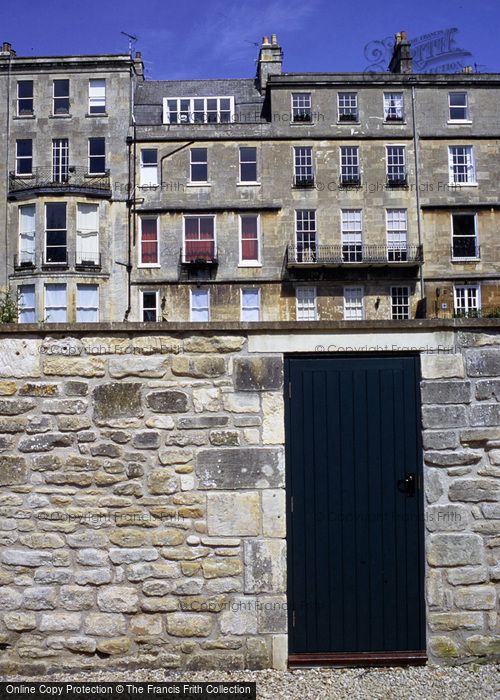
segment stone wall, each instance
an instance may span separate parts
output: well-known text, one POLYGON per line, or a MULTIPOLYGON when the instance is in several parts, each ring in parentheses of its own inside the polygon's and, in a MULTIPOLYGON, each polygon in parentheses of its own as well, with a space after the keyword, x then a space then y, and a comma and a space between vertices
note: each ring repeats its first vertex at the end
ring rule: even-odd
MULTIPOLYGON (((193 669, 286 667, 287 656, 283 352, 345 342, 347 331, 338 326, 335 332, 302 327, 284 336, 285 324, 265 330, 256 323, 255 330, 195 331, 172 329, 154 334, 130 326, 102 327, 92 336, 88 327, 72 327, 71 332, 16 329, 0 337, 0 643, 3 649, 0 673, 29 675, 57 669, 155 666, 193 669), (273 351, 261 352, 272 341, 273 351)), ((449 332, 455 343, 452 352, 422 355, 422 376, 428 648, 430 660, 461 662, 500 653, 498 611, 500 536, 500 333, 490 324, 490 329, 449 332)), ((358 330, 358 343, 383 344, 382 331, 358 330)), ((425 323, 418 337, 429 339, 430 324, 425 323)), ((401 330, 400 343, 410 342, 401 330)))

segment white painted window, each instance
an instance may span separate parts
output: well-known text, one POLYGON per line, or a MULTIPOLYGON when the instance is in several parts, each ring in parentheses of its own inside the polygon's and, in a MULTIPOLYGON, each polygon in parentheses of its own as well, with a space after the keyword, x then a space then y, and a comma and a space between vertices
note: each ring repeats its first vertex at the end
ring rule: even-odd
POLYGON ((260 288, 249 288, 245 289, 241 289, 241 321, 253 322, 260 321, 260 288))
POLYGON ((93 137, 88 139, 88 170, 89 174, 96 174, 98 175, 105 174, 106 170, 105 137, 93 137))
POLYGON ((386 146, 387 176, 387 181, 389 185, 405 185, 407 180, 405 150, 405 146, 395 145, 395 146, 386 146))
POLYGON ((95 204, 77 203, 76 229, 76 264, 81 265, 83 264, 96 266, 100 264, 99 245, 99 205, 95 204))
POLYGON ((67 214, 66 210, 67 206, 65 202, 50 202, 45 204, 45 263, 64 265, 68 263, 67 248, 67 214))
POLYGON ((476 317, 480 315, 481 308, 480 295, 480 289, 479 285, 455 285, 454 290, 454 312, 456 317, 476 317))
POLYGON ((70 84, 69 79, 57 79, 53 81, 53 115, 67 115, 70 111, 70 84))
POLYGON ((312 122, 312 102, 310 93, 292 93, 292 122, 312 122))
POLYGON ((91 79, 89 82, 89 114, 106 114, 106 83, 105 79, 91 79))
POLYGON ((260 264, 260 221, 258 215, 240 215, 240 266, 254 266, 260 264))
POLYGON ((77 284, 76 305, 76 321, 83 323, 99 322, 99 288, 97 284, 77 284))
POLYGON ((361 262, 363 257, 362 224, 362 210, 342 210, 341 215, 341 220, 342 254, 344 262, 361 262))
POLYGON ((258 181, 257 170, 257 149, 254 147, 239 147, 239 162, 240 182, 247 182, 254 183, 258 181))
POLYGON ((18 287, 19 301, 19 323, 36 323, 37 320, 36 315, 36 300, 35 285, 22 285, 18 287))
POLYGON ((317 302, 316 287, 298 287, 296 290, 296 318, 300 321, 313 321, 318 319, 317 311, 317 302))
POLYGON ((35 266, 35 239, 36 227, 35 220, 36 208, 34 204, 25 205, 19 206, 19 261, 20 265, 31 266, 35 266))
POLYGON ((397 92, 391 92, 389 93, 384 93, 384 117, 385 121, 403 121, 404 117, 403 106, 403 93, 397 92))
POLYGON ((69 143, 68 139, 53 139, 52 144, 52 178, 54 182, 63 183, 68 181, 69 173, 69 143))
POLYGON ((67 289, 66 284, 58 284, 45 284, 44 321, 47 323, 67 323, 67 289))
POLYGON ((314 186, 313 160, 312 147, 294 147, 294 184, 297 186, 314 186))
POLYGON ((476 184, 476 176, 474 158, 473 146, 449 146, 449 166, 450 184, 476 184))
POLYGON ((296 262, 314 262, 316 259, 316 210, 296 210, 296 262))
POLYGON ((450 92, 448 95, 449 117, 449 121, 469 121, 468 100, 467 92, 450 92))
POLYGON ((393 320, 404 320, 410 318, 410 291, 408 286, 393 286, 391 289, 391 315, 393 320))
POLYGON ((158 217, 141 217, 139 231, 139 259, 138 264, 143 267, 148 266, 159 266, 159 248, 158 221, 158 217))
POLYGON ((197 262, 195 261, 213 262, 216 258, 215 235, 215 216, 184 216, 184 241, 183 262, 197 262))
POLYGON ((32 139, 18 139, 16 142, 16 175, 31 175, 33 171, 33 154, 32 139))
POLYGON ((475 260, 479 259, 479 249, 477 233, 477 222, 475 213, 458 213, 452 215, 452 260, 475 260))
POLYGON ((163 103, 163 120, 165 124, 210 123, 228 123, 234 121, 234 97, 230 96, 221 97, 215 96, 213 97, 198 97, 164 98, 163 103))
POLYGON ((190 302, 191 316, 190 321, 206 322, 210 320, 209 305, 209 289, 196 289, 191 289, 190 294, 191 298, 190 302))
POLYGON ((340 147, 340 183, 344 185, 350 185, 348 184, 358 185, 360 182, 360 171, 359 150, 358 146, 340 147))
POLYGON ((154 148, 145 148, 141 150, 140 173, 140 182, 141 186, 158 186, 158 150, 154 148))
POLYGON ((408 257, 407 242, 407 209, 386 209, 386 215, 387 235, 388 257, 388 261, 406 261, 408 257))
POLYGON ((338 95, 338 121, 344 122, 356 122, 358 119, 358 97, 356 92, 340 92, 338 95))
POLYGON ((22 80, 17 82, 17 116, 32 116, 34 112, 33 85, 33 80, 22 80))
POLYGON ((142 322, 157 322, 159 317, 158 305, 159 297, 159 293, 156 289, 155 291, 142 291, 140 294, 140 317, 142 322))
POLYGON ((364 294, 363 287, 344 287, 344 320, 362 320, 364 317, 364 294))
POLYGON ((190 181, 193 183, 204 183, 208 182, 208 152, 207 148, 192 148, 190 151, 190 181))

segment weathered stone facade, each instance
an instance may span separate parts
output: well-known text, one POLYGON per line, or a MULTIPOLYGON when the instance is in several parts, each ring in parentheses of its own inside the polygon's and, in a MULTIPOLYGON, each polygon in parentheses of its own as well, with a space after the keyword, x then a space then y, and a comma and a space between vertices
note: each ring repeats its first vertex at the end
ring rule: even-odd
MULTIPOLYGON (((206 326, 190 331, 174 326, 151 332, 131 324, 92 329, 73 326, 63 334, 51 329, 6 331, 0 340, 0 584, 0 642, 4 648, 1 672, 35 674, 54 669, 149 666, 227 669, 285 667, 287 658, 286 561, 283 353, 349 342, 345 325, 302 324, 300 332, 290 324, 221 327, 216 334, 206 326), (273 350, 262 353, 258 346, 271 342, 273 350)), ((438 662, 461 662, 500 654, 498 605, 500 537, 500 333, 494 324, 404 325, 399 343, 441 345, 445 333, 449 344, 447 351, 422 353, 422 404, 425 506, 426 588, 429 659, 438 662)), ((389 323, 375 334, 362 324, 356 327, 360 343, 381 344, 393 330, 389 323)))

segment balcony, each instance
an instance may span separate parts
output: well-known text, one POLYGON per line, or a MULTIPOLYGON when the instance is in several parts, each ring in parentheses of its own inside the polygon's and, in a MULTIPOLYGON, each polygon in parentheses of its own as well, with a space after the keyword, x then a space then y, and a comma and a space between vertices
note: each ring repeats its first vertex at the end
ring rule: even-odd
POLYGON ((312 268, 327 267, 331 268, 342 267, 412 267, 420 265, 423 261, 422 247, 418 245, 409 245, 402 247, 394 247, 385 245, 357 244, 333 245, 321 245, 300 246, 292 245, 287 246, 286 261, 287 268, 312 268))
POLYGON ((181 264, 189 267, 196 268, 216 267, 218 265, 217 250, 213 242, 208 242, 204 245, 201 243, 194 246, 190 245, 186 241, 186 247, 180 251, 181 264))
POLYGON ((85 194, 91 194, 95 196, 111 197, 111 185, 109 171, 104 174, 89 174, 87 168, 83 167, 69 166, 67 172, 55 172, 52 167, 35 167, 31 175, 20 175, 13 172, 9 172, 9 195, 14 198, 25 193, 58 194, 64 194, 74 192, 85 194))
POLYGON ((14 261, 13 266, 15 272, 29 272, 35 270, 37 265, 35 253, 31 253, 23 252, 22 254, 14 256, 14 261))
POLYGON ((101 260, 101 253, 91 252, 77 251, 75 258, 75 270, 80 271, 96 271, 101 270, 102 265, 101 260))

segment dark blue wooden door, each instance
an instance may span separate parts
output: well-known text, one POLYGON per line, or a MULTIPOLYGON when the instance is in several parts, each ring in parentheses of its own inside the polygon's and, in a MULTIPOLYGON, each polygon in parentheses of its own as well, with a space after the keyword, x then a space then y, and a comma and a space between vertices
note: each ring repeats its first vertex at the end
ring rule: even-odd
POLYGON ((419 358, 415 356, 385 357, 359 356, 355 357, 296 357, 287 359, 287 435, 289 650, 291 654, 350 652, 391 652, 416 651, 425 649, 423 577, 423 522, 422 518, 419 371, 419 358))

